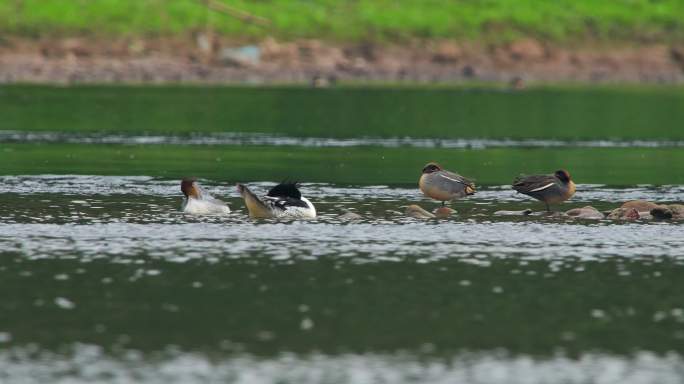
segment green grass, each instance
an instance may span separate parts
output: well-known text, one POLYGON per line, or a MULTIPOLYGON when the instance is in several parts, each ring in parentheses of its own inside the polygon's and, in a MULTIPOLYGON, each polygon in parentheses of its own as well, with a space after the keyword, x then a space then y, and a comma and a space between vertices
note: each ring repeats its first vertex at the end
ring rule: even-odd
POLYGON ((337 138, 368 137, 475 138, 598 139, 649 139, 684 140, 684 88, 540 88, 517 92, 487 89, 407 87, 395 88, 340 88, 320 90, 285 87, 257 88, 233 87, 124 87, 100 86, 75 87, 5 86, 0 88, 0 130, 47 131, 74 133, 87 132, 188 135, 193 133, 246 132, 305 137, 333 137, 337 138))
POLYGON ((573 0, 540 1, 536 0, 425 0, 369 0, 347 1, 264 0, 260 1, 236 0, 217 0, 271 21, 271 26, 265 27, 247 24, 225 15, 207 11, 198 1, 192 0, 10 0, 0 2, 0 32, 33 35, 69 35, 80 34, 111 35, 166 35, 183 34, 206 28, 207 21, 217 32, 239 39, 272 36, 285 39, 317 37, 348 41, 369 40, 392 40, 418 38, 446 38, 503 41, 527 36, 560 41, 575 41, 587 39, 612 40, 681 40, 684 36, 684 2, 677 0, 617 0, 613 1, 573 0))
POLYGON ((510 149, 464 150, 442 149, 359 147, 351 148, 329 148, 209 146, 152 145, 148 146, 56 144, 3 144, 0 159, 4 175, 42 174, 144 175, 176 179, 190 175, 229 182, 278 181, 286 178, 308 182, 317 182, 371 185, 384 184, 388 185, 415 184, 425 163, 433 160, 476 180, 479 185, 508 185, 518 173, 550 173, 559 168, 569 169, 577 183, 620 185, 651 184, 684 184, 684 151, 676 148, 642 149, 627 148, 597 149, 576 148, 566 149, 510 149))

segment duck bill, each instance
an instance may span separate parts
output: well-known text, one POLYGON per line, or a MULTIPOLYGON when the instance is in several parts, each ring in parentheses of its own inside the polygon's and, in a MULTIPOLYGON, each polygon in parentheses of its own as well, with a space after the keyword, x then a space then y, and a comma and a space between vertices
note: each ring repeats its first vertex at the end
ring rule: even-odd
POLYGON ((252 192, 245 186, 241 184, 237 184, 237 189, 240 194, 244 200, 246 205, 249 212, 249 216, 255 218, 268 218, 273 217, 272 213, 264 203, 252 192))

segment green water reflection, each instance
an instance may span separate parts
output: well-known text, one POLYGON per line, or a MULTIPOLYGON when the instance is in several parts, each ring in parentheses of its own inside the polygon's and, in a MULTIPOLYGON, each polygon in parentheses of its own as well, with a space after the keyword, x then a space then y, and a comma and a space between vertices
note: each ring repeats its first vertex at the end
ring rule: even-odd
POLYGON ((565 88, 561 87, 537 88, 516 92, 483 88, 404 87, 352 88, 346 87, 322 90, 287 87, 247 88, 243 87, 119 86, 85 86, 67 87, 15 86, 0 88, 0 130, 174 134, 186 134, 202 132, 254 132, 303 137, 401 137, 480 138, 633 139, 684 139, 684 132, 680 123, 684 118, 684 90, 675 87, 647 88, 565 88))
POLYGON ((0 320, 4 331, 12 333, 13 344, 37 343, 48 349, 75 342, 93 343, 111 349, 122 347, 151 351, 173 344, 184 350, 220 351, 224 349, 269 355, 284 351, 330 353, 405 350, 443 352, 504 348, 512 352, 548 355, 559 347, 571 354, 593 350, 627 353, 637 350, 684 352, 680 338, 684 337, 684 324, 681 312, 684 296, 680 277, 684 266, 671 261, 613 259, 600 262, 582 262, 570 259, 560 265, 542 261, 491 260, 491 265, 485 268, 453 260, 422 264, 410 261, 361 264, 341 259, 323 259, 314 261, 280 262, 258 257, 214 263, 197 261, 180 264, 151 259, 141 253, 132 264, 114 264, 101 259, 84 264, 78 260, 52 259, 29 261, 7 253, 0 254, 0 288, 6 297, 0 304, 0 320), (53 303, 56 297, 68 298, 76 307, 64 310, 53 303), (64 273, 69 280, 55 279, 64 273), (139 271, 157 271, 148 275, 139 271))
POLYGON ((559 168, 568 169, 577 183, 617 185, 652 184, 661 185, 684 184, 684 151, 680 148, 499 148, 482 150, 366 147, 340 148, 322 148, 254 146, 105 145, 51 144, 3 144, 0 156, 4 174, 67 174, 142 175, 175 178, 191 175, 225 181, 254 181, 291 179, 300 181, 373 185, 387 185, 410 184, 416 183, 422 168, 428 161, 438 161, 448 168, 473 178, 481 185, 507 185, 518 173, 550 173, 559 168))

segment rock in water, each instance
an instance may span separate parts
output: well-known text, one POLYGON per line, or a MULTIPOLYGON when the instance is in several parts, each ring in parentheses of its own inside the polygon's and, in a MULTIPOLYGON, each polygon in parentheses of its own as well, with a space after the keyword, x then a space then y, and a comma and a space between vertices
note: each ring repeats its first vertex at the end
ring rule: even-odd
POLYGON ((652 209, 651 209, 650 213, 653 217, 654 218, 658 220, 668 220, 673 218, 673 213, 668 206, 659 206, 652 209))
POLYGON ((338 217, 340 220, 344 220, 349 221, 362 219, 362 216, 356 213, 349 211, 346 212, 342 214, 338 217))
POLYGON ((575 218, 586 219, 603 219, 605 218, 604 214, 599 211, 595 208, 591 206, 586 206, 584 207, 571 209, 564 213, 567 215, 575 218))
POLYGON ((605 218, 613 220, 636 220, 641 217, 638 210, 634 208, 626 208, 620 207, 622 208, 616 208, 605 218))
POLYGON ((678 220, 684 219, 684 205, 680 204, 672 204, 668 206, 671 211, 672 211, 674 220, 675 219, 680 219, 678 220))
POLYGON ((413 204, 406 207, 406 214, 407 216, 419 219, 425 219, 433 218, 437 217, 433 214, 425 210, 421 207, 417 205, 413 204))
POLYGON ((628 201, 624 203, 621 207, 627 209, 633 208, 639 212, 649 212, 655 208, 659 205, 652 202, 641 200, 631 200, 633 201, 628 201))
POLYGON ((456 211, 450 208, 445 206, 442 206, 434 210, 434 213, 435 217, 440 218, 447 218, 456 213, 456 211))

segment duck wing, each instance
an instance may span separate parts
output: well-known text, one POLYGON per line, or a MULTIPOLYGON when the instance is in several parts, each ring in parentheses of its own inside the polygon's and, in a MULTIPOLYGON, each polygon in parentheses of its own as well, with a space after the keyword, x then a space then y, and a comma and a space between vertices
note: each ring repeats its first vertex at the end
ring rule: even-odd
POLYGON ((272 197, 287 197, 298 200, 301 199, 301 193, 298 188, 298 183, 294 182, 290 183, 291 182, 283 182, 273 187, 268 191, 267 196, 272 197))
POLYGON ((287 196, 264 196, 263 200, 265 204, 269 205, 274 209, 282 210, 286 210, 289 208, 299 207, 304 208, 308 208, 308 205, 303 200, 287 196))
POLYGON ((227 204, 223 201, 217 198, 216 198, 209 193, 202 187, 198 185, 197 184, 197 188, 199 192, 199 196, 198 200, 206 201, 207 203, 219 205, 223 205, 227 206, 227 204))
POLYGON ((437 176, 448 183, 444 184, 449 185, 452 192, 465 191, 467 195, 472 195, 475 191, 475 185, 473 181, 454 172, 446 171, 437 172, 437 176))
POLYGON ((515 179, 512 185, 513 189, 518 192, 526 194, 541 191, 546 189, 552 187, 557 184, 557 178, 552 175, 533 175, 527 176, 521 175, 515 179))

